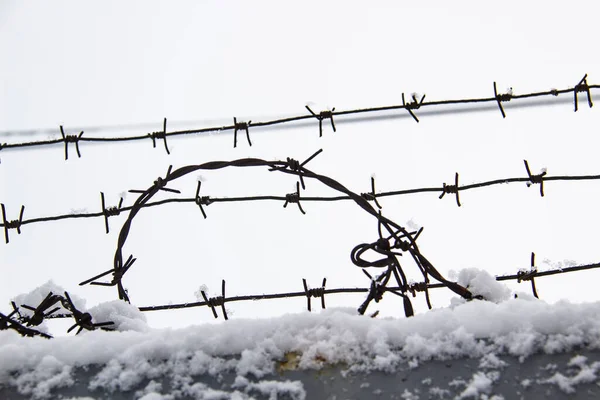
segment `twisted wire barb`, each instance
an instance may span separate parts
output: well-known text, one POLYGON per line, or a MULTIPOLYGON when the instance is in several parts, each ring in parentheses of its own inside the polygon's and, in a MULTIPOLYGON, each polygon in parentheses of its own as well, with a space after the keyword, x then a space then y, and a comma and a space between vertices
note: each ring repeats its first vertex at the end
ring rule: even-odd
POLYGON ((0 144, 0 150, 4 149, 46 146, 64 142, 65 148, 65 159, 68 159, 68 143, 75 143, 78 156, 81 156, 79 149, 79 142, 120 142, 152 139, 155 148, 157 139, 163 139, 166 152, 170 154, 167 144, 167 137, 230 131, 234 132, 234 147, 237 147, 237 131, 245 131, 248 143, 252 147, 248 129, 250 125, 255 128, 287 124, 312 119, 317 119, 319 124, 319 137, 323 135, 322 120, 330 119, 333 132, 337 130, 333 119, 352 115, 378 113, 386 111, 406 110, 415 121, 420 122, 413 110, 429 107, 437 107, 447 105, 467 105, 489 103, 497 103, 503 117, 507 117, 501 102, 514 102, 520 100, 545 97, 557 97, 562 94, 573 94, 574 112, 578 112, 578 93, 586 93, 589 108, 593 106, 591 90, 600 89, 600 85, 588 85, 587 74, 572 88, 558 89, 520 94, 507 93, 499 94, 494 81, 494 97, 451 99, 425 102, 425 94, 419 100, 415 94, 412 95, 412 101, 406 101, 402 92, 402 104, 376 107, 335 111, 335 108, 315 113, 310 107, 305 106, 310 113, 271 120, 254 122, 239 122, 234 117, 234 123, 230 125, 166 132, 166 117, 163 121, 163 130, 156 132, 138 135, 117 137, 82 137, 83 131, 77 136, 73 135, 65 135, 61 125, 60 130, 63 137, 56 139, 16 143, 4 143, 0 144))

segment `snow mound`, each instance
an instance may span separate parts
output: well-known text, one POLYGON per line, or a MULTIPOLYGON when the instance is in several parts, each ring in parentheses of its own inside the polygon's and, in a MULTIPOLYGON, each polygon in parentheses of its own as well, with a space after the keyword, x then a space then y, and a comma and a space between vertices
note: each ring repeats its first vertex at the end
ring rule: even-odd
POLYGON ((146 332, 150 330, 145 315, 136 307, 122 300, 116 300, 103 303, 91 308, 88 312, 92 315, 94 322, 101 322, 110 321, 114 323, 110 328, 119 331, 129 331, 146 332))
MULTIPOLYGON (((47 297, 49 293, 53 293, 55 295, 63 296, 66 290, 51 280, 36 288, 29 293, 21 294, 13 298, 12 301, 19 306, 24 304, 35 308, 47 297)), ((69 295, 73 303, 78 310, 83 311, 86 309, 86 301, 83 299, 69 293, 69 295)), ((56 314, 70 314, 70 311, 66 309, 59 302, 54 305, 54 307, 60 307, 56 314)), ((29 316, 33 315, 33 312, 24 308, 20 308, 20 313, 25 316, 29 316)))
POLYGON ((495 277, 490 274, 486 271, 474 268, 467 268, 460 271, 456 275, 457 283, 467 288, 475 296, 481 296, 486 300, 498 303, 509 299, 512 291, 505 285, 497 281, 495 277))

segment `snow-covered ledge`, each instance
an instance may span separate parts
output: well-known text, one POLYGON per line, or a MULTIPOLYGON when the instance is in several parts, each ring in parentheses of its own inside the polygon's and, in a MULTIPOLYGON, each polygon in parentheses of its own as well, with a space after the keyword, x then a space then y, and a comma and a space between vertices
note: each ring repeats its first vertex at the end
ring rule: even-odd
POLYGON ((572 304, 563 301, 552 305, 525 295, 514 298, 508 290, 487 274, 469 271, 458 278, 467 280, 470 288, 492 300, 456 301, 449 308, 433 310, 411 318, 383 319, 357 315, 355 309, 328 309, 319 314, 303 313, 262 320, 233 319, 219 324, 203 325, 174 330, 168 329, 154 330, 144 325, 145 318, 135 307, 119 301, 107 303, 89 310, 96 320, 115 320, 118 332, 95 331, 51 339, 22 337, 14 331, 0 331, 0 398, 77 398, 210 399, 243 399, 256 398, 279 399, 356 398, 442 399, 463 398, 484 399, 542 398, 600 398, 600 303, 572 304))

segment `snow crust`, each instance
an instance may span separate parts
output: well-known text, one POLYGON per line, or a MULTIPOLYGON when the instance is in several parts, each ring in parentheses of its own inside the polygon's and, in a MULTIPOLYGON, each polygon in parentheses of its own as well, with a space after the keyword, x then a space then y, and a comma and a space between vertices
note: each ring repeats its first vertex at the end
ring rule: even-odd
MULTIPOLYGON (((184 395, 196 398, 251 398, 253 393, 274 398, 283 393, 289 398, 304 400, 306 395, 301 381, 276 381, 269 378, 289 353, 298 354, 297 369, 320 369, 327 365, 343 365, 348 373, 376 371, 393 372, 403 363, 413 369, 426 360, 445 360, 469 357, 480 359, 479 368, 469 380, 454 382, 462 391, 459 398, 500 398, 492 394, 492 385, 507 364, 497 356, 507 354, 524 359, 537 352, 554 353, 574 351, 581 348, 600 349, 600 303, 574 304, 564 301, 551 305, 533 298, 511 298, 506 288, 482 272, 467 270, 459 273, 458 280, 489 300, 457 301, 449 308, 437 309, 409 318, 392 318, 380 319, 357 315, 354 309, 328 309, 318 314, 305 312, 266 320, 234 319, 218 324, 202 325, 179 329, 149 329, 142 314, 134 307, 120 301, 106 303, 89 310, 97 321, 114 320, 117 332, 83 331, 80 335, 54 338, 24 338, 13 331, 0 331, 0 385, 10 385, 34 399, 50 398, 53 389, 73 385, 73 369, 93 365, 101 367, 89 384, 89 389, 109 392, 135 390, 144 382, 151 381, 144 390, 137 390, 135 398, 150 399, 175 399, 184 395), (194 381, 193 376, 206 375, 218 378, 224 373, 234 373, 237 377, 229 392, 223 392, 194 381), (177 391, 162 395, 159 380, 168 376, 177 391)), ((543 382, 557 387, 566 393, 572 393, 578 385, 596 381, 600 368, 600 362, 588 363, 586 357, 578 356, 570 360, 568 374, 556 372, 543 382)), ((445 397, 444 389, 432 387, 429 395, 445 397)), ((524 388, 531 382, 521 382, 524 388)), ((24 301, 36 303, 28 297, 24 301)))

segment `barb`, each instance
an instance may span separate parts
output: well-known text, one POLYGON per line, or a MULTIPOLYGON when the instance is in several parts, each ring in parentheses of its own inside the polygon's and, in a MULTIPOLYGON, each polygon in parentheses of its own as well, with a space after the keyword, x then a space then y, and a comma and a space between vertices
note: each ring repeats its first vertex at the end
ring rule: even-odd
POLYGON ((153 148, 156 148, 156 139, 163 139, 165 149, 168 155, 170 155, 170 152, 167 143, 167 133, 166 129, 167 123, 167 118, 165 117, 163 121, 163 130, 161 131, 154 132, 148 133, 148 135, 147 136, 151 138, 153 143, 153 148))
POLYGON ((200 196, 201 185, 201 181, 198 181, 197 190, 196 189, 195 200, 196 204, 198 205, 201 212, 205 220, 207 216, 204 210, 203 205, 209 206, 212 202, 212 201, 209 196, 200 196))
POLYGON ((122 208, 122 204, 124 200, 122 196, 117 207, 112 207, 106 208, 105 203, 105 197, 103 192, 101 192, 101 198, 102 214, 104 215, 106 234, 109 234, 110 230, 109 229, 109 223, 108 218, 112 216, 119 216, 122 208))
POLYGON ((539 298, 536 287, 535 282, 535 277, 537 273, 537 268, 535 265, 535 254, 533 251, 531 254, 531 268, 529 272, 522 270, 520 270, 517 274, 518 277, 516 282, 521 283, 521 281, 531 281, 532 290, 534 297, 539 298))
POLYGON ((77 153, 79 158, 81 158, 81 156, 79 148, 79 142, 81 139, 84 132, 85 131, 81 131, 78 135, 65 135, 64 130, 62 125, 61 124, 60 129, 61 135, 64 142, 65 158, 65 160, 68 160, 68 143, 74 143, 76 148, 77 153))
POLYGON ((325 118, 330 120, 333 132, 336 132, 336 129, 333 117, 335 109, 335 107, 332 108, 332 110, 328 110, 322 111, 318 114, 317 114, 307 105, 305 105, 305 107, 311 114, 313 116, 319 121, 319 137, 322 137, 322 122, 325 118))
POLYGON ((249 129, 248 129, 251 123, 251 121, 245 122, 237 122, 237 120, 235 116, 234 119, 234 148, 238 147, 237 146, 237 134, 238 130, 245 130, 247 139, 249 146, 253 146, 252 145, 249 134, 249 129))
MULTIPOLYGON (((364 200, 369 201, 387 197, 394 197, 430 193, 442 193, 439 198, 448 193, 456 194, 457 205, 462 206, 458 194, 465 191, 486 188, 494 186, 505 186, 512 183, 524 183, 529 186, 540 183, 540 193, 543 197, 543 183, 551 181, 559 182, 574 181, 593 181, 600 180, 600 175, 576 175, 548 176, 546 171, 534 176, 529 168, 528 177, 510 177, 485 181, 466 185, 458 186, 458 173, 455 174, 455 185, 444 184, 440 187, 426 187, 398 190, 375 192, 373 182, 371 193, 364 193, 360 195, 364 200)), ((190 203, 198 205, 204 217, 206 217, 204 206, 216 203, 241 203, 255 201, 289 201, 288 196, 272 195, 247 196, 243 197, 225 197, 199 196, 201 184, 199 181, 195 196, 187 198, 176 198, 166 199, 154 202, 147 201, 140 203, 139 208, 147 208, 159 206, 170 203, 190 203)), ((111 216, 116 210, 107 209, 106 211, 87 213, 73 213, 33 218, 23 220, 22 215, 18 221, 7 222, 5 218, 0 223, 0 227, 5 227, 5 238, 8 234, 8 229, 15 229, 24 225, 57 221, 71 219, 81 219, 111 216)), ((320 150, 300 165, 295 159, 289 158, 279 166, 270 166, 270 171, 280 171, 299 176, 301 187, 305 189, 302 171, 297 168, 304 168, 309 161, 323 150, 320 150)), ((350 196, 345 194, 337 196, 301 196, 302 202, 331 202, 353 200, 350 196)), ((121 213, 133 210, 134 205, 123 207, 120 201, 118 209, 121 213)), ((161 186, 161 190, 180 194, 179 190, 165 188, 161 186)), ((132 193, 146 193, 141 190, 131 190, 132 193)), ((166 178, 159 178, 162 185, 166 178)), ((529 163, 525 163, 527 171, 529 163)), ((378 209, 381 205, 377 201, 378 209)), ((235 160, 239 162, 243 160, 235 160)))
POLYGON ((311 297, 321 298, 321 305, 322 309, 325 309, 325 292, 326 278, 323 278, 322 284, 320 288, 309 289, 305 279, 303 279, 304 292, 307 298, 307 309, 310 313, 311 309, 311 297))
POLYGON ((25 205, 21 205, 21 210, 19 215, 19 219, 17 220, 8 221, 6 218, 6 213, 5 206, 2 202, 0 205, 2 213, 2 224, 4 228, 5 239, 5 243, 8 244, 9 242, 9 236, 8 229, 16 229, 18 234, 21 235, 21 225, 23 225, 23 217, 25 205))
POLYGON ((402 93, 402 102, 403 106, 409 113, 414 120, 419 124, 419 120, 412 110, 415 110, 420 108, 424 103, 425 95, 422 96, 421 100, 418 100, 417 97, 416 93, 412 93, 412 102, 406 103, 404 93, 402 93))
POLYGON ((371 177, 371 192, 364 193, 360 193, 362 197, 369 201, 374 201, 374 202, 379 209, 382 209, 382 207, 378 201, 377 202, 377 197, 375 191, 375 181, 374 177, 371 177))
POLYGON ((218 315, 214 307, 221 307, 223 315, 225 320, 228 320, 228 317, 225 306, 226 299, 225 294, 225 280, 222 280, 222 294, 223 295, 211 298, 208 298, 205 292, 201 291, 202 296, 205 301, 205 304, 211 308, 214 318, 217 319, 218 315))
POLYGON ((285 209, 289 203, 294 203, 298 205, 298 207, 302 214, 306 214, 306 213, 303 209, 300 203, 300 196, 299 192, 300 188, 300 184, 301 183, 297 182, 296 187, 296 192, 288 194, 285 197, 285 202, 283 206, 285 209))
POLYGON ((540 186, 540 193, 541 197, 544 197, 544 177, 547 173, 545 170, 541 173, 537 175, 532 175, 531 171, 528 164, 527 160, 524 160, 524 162, 529 181, 528 183, 528 187, 535 184, 539 184, 540 186))
MULTIPOLYGON (((335 108, 330 111, 323 111, 317 114, 307 106, 306 107, 310 114, 299 115, 252 123, 252 127, 255 128, 278 125, 288 125, 314 118, 319 121, 320 138, 322 134, 322 122, 326 119, 330 120, 333 131, 336 131, 334 117, 337 118, 363 114, 374 114, 382 112, 405 109, 415 121, 420 122, 413 110, 429 107, 433 108, 448 105, 466 106, 475 104, 496 103, 504 117, 506 116, 501 103, 508 101, 514 103, 519 100, 534 99, 545 97, 557 97, 564 94, 573 94, 575 110, 578 111, 578 93, 587 93, 588 105, 592 107, 591 89, 600 89, 600 85, 588 85, 587 75, 573 88, 547 90, 516 95, 511 93, 499 94, 494 83, 494 97, 462 98, 424 102, 425 96, 418 100, 415 95, 409 103, 404 100, 401 105, 389 105, 385 106, 335 111, 335 108)), ((206 127, 195 129, 166 132, 166 118, 163 124, 163 131, 132 136, 110 137, 81 137, 82 134, 68 138, 63 133, 63 138, 57 139, 16 143, 3 143, 0 149, 23 148, 30 148, 53 145, 64 142, 66 156, 68 140, 74 142, 79 155, 78 143, 83 141, 98 142, 120 142, 142 140, 151 137, 155 148, 155 139, 163 139, 167 153, 170 153, 165 141, 167 137, 204 134, 226 131, 234 131, 234 147, 237 147, 237 133, 240 129, 245 131, 249 145, 251 145, 248 129, 251 121, 238 123, 234 117, 234 125, 206 127)))
POLYGON ((462 207, 461 206, 459 195, 459 189, 460 191, 458 180, 459 182, 459 174, 455 172, 455 184, 453 185, 448 185, 445 183, 443 184, 441 196, 440 194, 439 199, 442 199, 446 193, 453 194, 455 194, 456 200, 458 207, 462 207))
POLYGON ((512 92, 512 87, 507 93, 503 94, 498 94, 497 89, 496 82, 493 83, 494 93, 494 98, 495 98, 499 108, 504 119, 505 117, 506 119, 506 115, 502 105, 502 102, 506 102, 510 101, 513 97, 512 92))
POLYGON ((578 93, 583 92, 587 93, 587 98, 589 107, 592 108, 593 106, 590 90, 590 87, 587 82, 587 74, 584 75, 584 76, 576 86, 575 85, 574 92, 574 111, 577 112, 578 110, 578 93))

